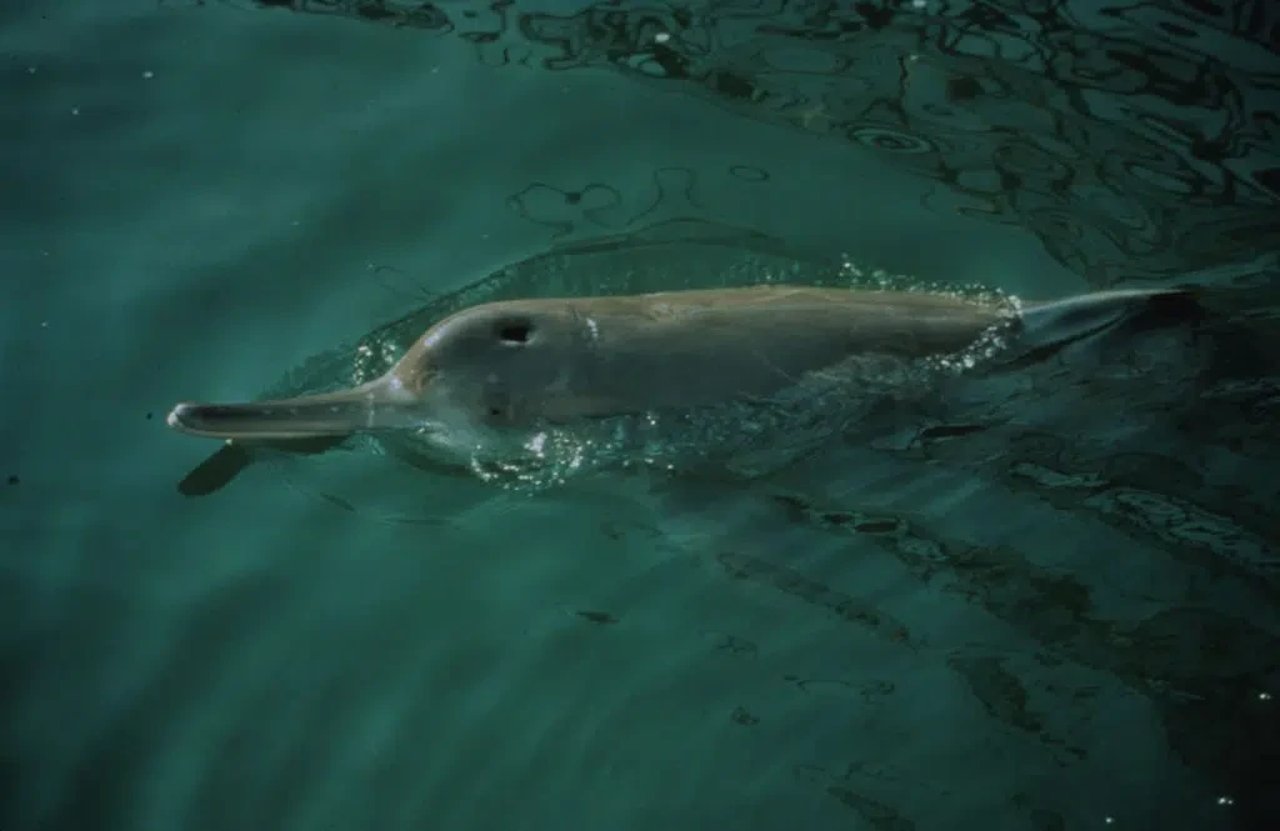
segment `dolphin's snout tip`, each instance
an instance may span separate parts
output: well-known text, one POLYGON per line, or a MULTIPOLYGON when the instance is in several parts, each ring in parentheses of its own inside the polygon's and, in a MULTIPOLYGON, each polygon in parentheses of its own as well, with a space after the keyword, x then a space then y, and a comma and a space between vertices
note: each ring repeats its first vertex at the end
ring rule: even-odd
POLYGON ((169 428, 179 430, 183 429, 183 414, 192 406, 188 403, 179 403, 173 407, 166 417, 166 424, 169 428))

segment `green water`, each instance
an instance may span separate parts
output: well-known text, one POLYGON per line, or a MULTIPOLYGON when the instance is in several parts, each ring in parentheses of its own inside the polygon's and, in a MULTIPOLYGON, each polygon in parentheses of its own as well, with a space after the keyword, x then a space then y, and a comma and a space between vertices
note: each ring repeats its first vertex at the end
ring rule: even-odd
POLYGON ((0 9, 3 331, 0 437, 1 828, 8 829, 910 829, 1273 829, 1280 826, 1280 557, 1276 259, 1280 235, 1276 12, 1268 3, 1102 5, 1052 2, 539 6, 295 0, 295 5, 176 1, 73 5, 37 2, 0 9), (742 463, 683 470, 688 442, 658 465, 588 465, 539 488, 436 467, 403 442, 356 439, 321 454, 264 454, 192 496, 178 488, 219 446, 165 429, 164 415, 177 400, 239 400, 350 383, 366 345, 388 360, 419 327, 455 306, 504 296, 852 279, 852 267, 921 286, 977 286, 1037 299, 1115 286, 1200 286, 1208 319, 1076 348, 1048 363, 961 388, 926 406, 801 435, 796 422, 774 426, 742 463), (816 440, 761 466, 757 453, 816 440))

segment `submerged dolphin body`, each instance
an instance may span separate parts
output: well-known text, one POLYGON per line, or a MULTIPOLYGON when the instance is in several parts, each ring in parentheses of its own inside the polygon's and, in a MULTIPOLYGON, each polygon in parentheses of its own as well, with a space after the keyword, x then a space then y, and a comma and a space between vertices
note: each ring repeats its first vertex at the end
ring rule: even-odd
POLYGON ((168 414, 168 426, 192 435, 245 441, 313 439, 362 431, 499 429, 660 410, 698 407, 777 393, 813 373, 831 369, 852 357, 872 355, 911 360, 959 353, 998 325, 1008 325, 1009 348, 996 361, 1010 366, 1035 360, 1075 340, 1121 324, 1170 313, 1181 314, 1195 303, 1181 290, 1101 292, 1026 306, 1013 314, 991 305, 947 295, 912 292, 839 290, 792 286, 675 292, 617 297, 518 300, 483 304, 456 313, 430 327, 386 374, 370 382, 337 392, 247 403, 180 403, 168 414))

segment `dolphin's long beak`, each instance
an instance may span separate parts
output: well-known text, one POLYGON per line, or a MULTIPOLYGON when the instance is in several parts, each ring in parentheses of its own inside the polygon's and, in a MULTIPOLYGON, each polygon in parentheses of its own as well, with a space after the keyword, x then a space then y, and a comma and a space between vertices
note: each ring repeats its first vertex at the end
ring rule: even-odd
POLYGON ((385 377, 347 390, 285 399, 226 404, 206 403, 178 403, 167 417, 167 425, 184 433, 213 438, 248 440, 281 440, 343 435, 364 430, 422 427, 420 409, 410 397, 396 394, 393 386, 385 377))

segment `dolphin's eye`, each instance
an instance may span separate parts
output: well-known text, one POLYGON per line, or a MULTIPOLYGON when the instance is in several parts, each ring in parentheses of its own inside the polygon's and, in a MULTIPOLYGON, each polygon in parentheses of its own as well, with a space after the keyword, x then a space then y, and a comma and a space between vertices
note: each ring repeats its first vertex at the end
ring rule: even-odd
POLYGON ((510 344, 522 344, 528 341, 532 333, 532 323, 522 320, 509 320, 499 324, 497 330, 498 337, 502 342, 510 344))

